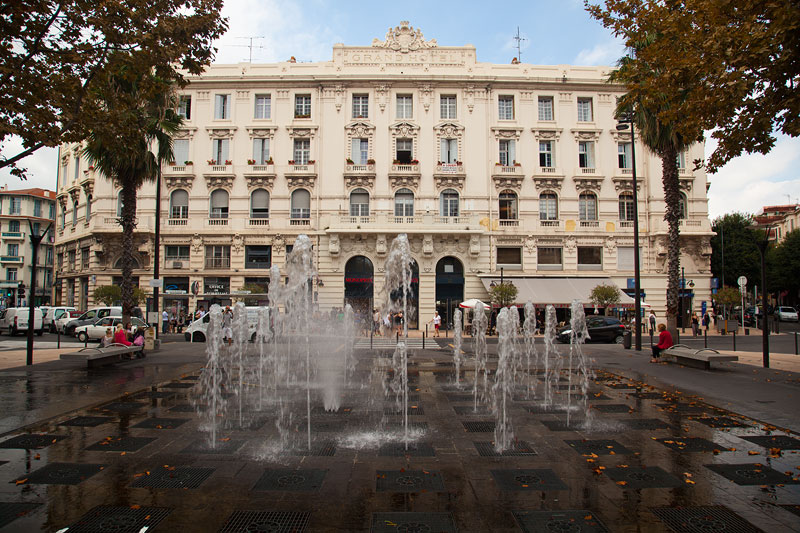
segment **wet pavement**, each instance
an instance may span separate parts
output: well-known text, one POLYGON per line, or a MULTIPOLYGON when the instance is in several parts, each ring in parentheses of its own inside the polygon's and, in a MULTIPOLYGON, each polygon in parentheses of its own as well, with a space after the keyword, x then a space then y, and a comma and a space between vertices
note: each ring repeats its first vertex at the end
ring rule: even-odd
MULTIPOLYGON (((338 413, 325 413, 317 397, 312 412, 314 439, 311 453, 303 447, 305 422, 300 416, 292 450, 277 449, 274 407, 247 409, 242 422, 229 417, 221 425, 214 448, 207 444, 208 413, 196 410, 192 402, 204 360, 203 345, 169 344, 146 358, 91 372, 78 362, 56 361, 2 371, 0 466, 0 528, 4 531, 263 531, 622 531, 758 531, 800 531, 800 436, 787 429, 800 429, 797 397, 800 374, 727 363, 711 372, 671 365, 650 365, 646 355, 611 346, 586 346, 597 371, 588 391, 589 420, 573 414, 568 425, 564 412, 546 409, 524 389, 517 390, 510 409, 517 443, 501 455, 492 446, 494 422, 485 409, 474 410, 469 390, 455 388, 449 339, 439 339, 438 349, 414 350, 410 362, 410 426, 416 438, 408 447, 375 437, 376 424, 381 419, 397 434, 401 417, 368 388, 349 390, 338 413)), ((375 361, 387 357, 388 348, 358 351, 358 375, 367 380, 375 361)), ((471 385, 469 356, 462 379, 471 385)))

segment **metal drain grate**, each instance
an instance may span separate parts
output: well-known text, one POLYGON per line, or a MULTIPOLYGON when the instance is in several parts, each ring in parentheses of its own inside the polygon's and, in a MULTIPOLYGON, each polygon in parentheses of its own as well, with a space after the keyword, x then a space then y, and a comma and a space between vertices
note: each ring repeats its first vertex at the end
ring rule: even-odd
POLYGON ((621 419, 617 421, 633 430, 651 430, 672 428, 672 426, 661 420, 660 419, 649 419, 621 419))
POLYGON ((479 405, 476 407, 471 405, 469 406, 452 406, 453 410, 459 415, 486 415, 491 413, 491 410, 487 406, 483 405, 479 405))
POLYGON ((196 406, 189 404, 182 404, 173 407, 169 409, 169 412, 184 413, 194 413, 199 411, 202 412, 206 411, 210 408, 206 405, 200 405, 196 406))
POLYGON ((782 450, 800 450, 800 440, 795 438, 784 435, 766 435, 764 436, 739 436, 743 439, 763 447, 766 448, 778 448, 782 450))
POLYGON ((199 380, 200 378, 200 376, 196 375, 191 375, 189 376, 185 376, 180 378, 181 380, 194 381, 199 380))
POLYGON ((311 492, 319 491, 327 473, 327 470, 321 469, 267 469, 262 475, 251 490, 256 491, 311 492))
POLYGON ((108 532, 123 533, 137 533, 141 531, 148 531, 156 527, 158 523, 168 516, 172 509, 156 507, 132 507, 98 506, 88 512, 76 522, 63 531, 71 533, 104 533, 108 532))
POLYGON ((500 452, 495 451, 494 442, 487 442, 475 442, 473 443, 480 456, 489 457, 509 457, 532 456, 538 455, 537 453, 526 441, 515 441, 511 448, 500 452))
POLYGON ((609 531, 599 519, 591 512, 587 510, 570 510, 566 511, 513 511, 513 515, 521 529, 527 533, 575 532, 586 533, 605 533, 609 531))
MULTIPOLYGON (((408 415, 424 415, 424 410, 422 406, 408 406, 407 411, 408 415)), ((384 414, 389 415, 395 415, 402 414, 402 409, 397 409, 393 406, 389 407, 384 407, 384 414)))
POLYGON ((400 457, 404 456, 421 457, 434 457, 436 454, 431 444, 424 442, 410 442, 407 444, 399 442, 392 442, 381 445, 378 452, 378 456, 385 457, 400 457))
POLYGON ((462 423, 464 428, 466 432, 475 433, 494 432, 495 428, 495 421, 463 421, 462 423))
POLYGON ((564 442, 571 447, 577 452, 583 455, 626 455, 634 453, 614 440, 599 439, 601 440, 565 440, 564 442))
POLYGON ((725 507, 721 506, 709 506, 705 507, 671 507, 651 508, 651 512, 661 520, 671 529, 677 533, 706 533, 715 531, 737 533, 762 533, 762 531, 725 507))
POLYGON ((39 449, 47 447, 67 437, 62 435, 38 434, 27 434, 23 435, 19 435, 0 443, 0 448, 9 449, 39 449))
POLYGON ((538 405, 527 407, 527 411, 532 414, 549 414, 565 412, 567 408, 563 405, 552 404, 547 406, 542 405, 538 405))
POLYGON ((444 492, 446 491, 441 473, 437 471, 413 470, 378 470, 376 473, 376 492, 383 492, 410 493, 423 492, 444 492))
POLYGON ((490 470, 491 473, 499 489, 503 491, 553 491, 568 490, 567 485, 557 476, 553 470, 547 469, 508 469, 506 470, 490 470))
POLYGON ((236 440, 224 438, 217 440, 213 445, 205 439, 195 441, 184 449, 179 453, 194 454, 234 454, 245 444, 245 440, 236 440))
POLYGON ((726 448, 711 441, 697 437, 665 437, 654 440, 676 451, 697 452, 730 451, 726 448))
POLYGON ((123 413, 127 413, 135 411, 148 406, 148 404, 139 402, 114 402, 101 406, 97 408, 98 410, 109 411, 114 411, 123 413))
POLYGON ((657 406, 665 411, 682 415, 697 415, 706 413, 711 411, 708 408, 698 405, 683 403, 658 403, 657 406))
POLYGON ((585 422, 584 420, 571 421, 569 425, 563 420, 544 420, 539 421, 544 425, 551 431, 580 431, 586 429, 585 422))
POLYGON ((706 464, 705 467, 739 485, 765 485, 788 484, 800 484, 800 481, 795 480, 790 476, 759 463, 748 463, 746 464, 706 464))
POLYGON ((800 516, 800 505, 792 504, 782 504, 778 506, 796 515, 800 516))
POLYGON ((372 514, 371 533, 389 533, 408 532, 423 533, 427 532, 444 533, 456 533, 457 529, 451 513, 441 512, 381 512, 372 514))
POLYGON ((51 463, 31 473, 25 478, 18 478, 17 482, 27 479, 27 484, 46 484, 69 485, 76 485, 103 470, 106 465, 100 464, 68 463, 51 463))
POLYGON ((446 395, 447 400, 451 402, 470 402, 474 401, 474 395, 466 393, 452 393, 446 395))
POLYGON ((195 383, 187 382, 172 382, 161 385, 161 388, 187 389, 195 386, 195 383))
POLYGON ((37 503, 24 503, 0 502, 0 529, 17 519, 24 516, 43 504, 37 503))
POLYGON ((628 393, 628 396, 633 397, 640 399, 661 399, 663 400, 668 398, 668 395, 666 393, 652 392, 637 392, 635 393, 628 393))
POLYGON ((694 418, 695 421, 710 427, 715 428, 744 427, 752 427, 749 425, 738 421, 729 417, 703 417, 699 418, 694 418))
POLYGON ((590 408, 602 413, 627 413, 634 410, 633 408, 625 404, 592 404, 590 408))
POLYGON ((618 390, 622 390, 635 389, 635 386, 634 386, 630 384, 617 382, 609 382, 607 383, 603 383, 604 386, 614 389, 618 390))
POLYGON ((684 485, 678 478, 665 471, 659 467, 618 467, 616 468, 609 468, 603 471, 609 478, 623 488, 633 490, 653 488, 672 488, 684 485))
POLYGON ((133 426, 134 428, 151 429, 174 429, 180 426, 189 420, 184 418, 157 418, 148 418, 133 426))
POLYGON ((335 442, 331 441, 313 442, 310 450, 306 447, 291 449, 285 452, 286 455, 297 456, 308 456, 331 457, 335 455, 337 449, 335 442))
POLYGON ((156 438, 144 437, 122 436, 109 436, 85 449, 91 451, 122 452, 135 452, 148 444, 156 440, 156 438))
POLYGON ((345 419, 340 420, 312 420, 311 427, 313 432, 319 432, 334 433, 341 432, 347 429, 349 420, 345 419))
POLYGON ((218 533, 254 533, 263 532, 286 533, 301 533, 307 529, 310 512, 272 511, 235 511, 230 516, 218 533))
MULTIPOLYGON (((428 423, 423 421, 414 421, 408 420, 408 426, 409 430, 427 431, 428 427, 428 423)), ((403 422, 402 418, 395 420, 389 420, 388 423, 394 428, 403 428, 403 422)))
POLYGON ((64 426, 87 427, 95 427, 105 423, 113 421, 114 417, 85 416, 79 416, 63 422, 58 424, 64 426))
POLYGON ((166 488, 191 489, 199 487, 216 469, 211 468, 205 468, 181 466, 177 467, 166 467, 160 466, 141 474, 137 474, 137 479, 129 487, 166 488))
POLYGON ((222 427, 227 430, 233 430, 256 431, 264 427, 271 419, 267 417, 255 417, 257 418, 245 419, 240 423, 237 418, 230 418, 223 420, 222 427))
POLYGON ((131 398, 139 400, 145 399, 161 399, 170 398, 175 396, 175 392, 163 391, 146 391, 135 395, 131 398))

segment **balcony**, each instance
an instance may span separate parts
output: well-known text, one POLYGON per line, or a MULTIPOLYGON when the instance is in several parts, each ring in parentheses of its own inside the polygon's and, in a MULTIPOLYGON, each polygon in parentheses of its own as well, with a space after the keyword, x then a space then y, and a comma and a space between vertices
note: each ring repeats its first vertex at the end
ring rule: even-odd
POLYGON ((205 257, 205 269, 226 269, 230 268, 230 257, 205 257))
POLYGON ((560 220, 550 220, 540 219, 539 222, 540 227, 555 228, 561 227, 560 226, 560 220))
POLYGON ((499 219, 499 227, 502 228, 518 228, 520 225, 520 220, 518 219, 499 219))
POLYGON ((599 220, 579 220, 579 228, 586 229, 595 229, 599 228, 599 220))
POLYGON ((294 218, 290 218, 290 226, 310 226, 310 218, 296 218, 292 217, 294 218))
POLYGON ((269 227, 270 223, 269 218, 252 218, 252 217, 248 219, 248 227, 269 227))
POLYGON ((393 163, 389 171, 390 175, 403 176, 416 177, 420 176, 419 163, 400 164, 402 163, 393 163))
POLYGON ((434 174, 436 176, 457 176, 466 177, 466 172, 465 167, 460 163, 438 163, 435 169, 434 174))
POLYGON ((595 175, 596 173, 596 168, 594 167, 578 167, 576 170, 575 175, 595 175))
POLYGON ((2 232, 2 237, 3 239, 14 240, 24 240, 25 234, 24 232, 2 232))
POLYGON ((165 184, 169 189, 190 187, 195 177, 195 172, 193 164, 184 164, 182 165, 169 165, 164 168, 162 174, 164 178, 165 184))
POLYGON ((372 187, 376 176, 375 165, 374 163, 362 164, 346 163, 344 174, 345 182, 347 188, 358 187, 372 187))
POLYGON ((506 177, 508 176, 515 177, 517 176, 522 177, 524 176, 523 168, 520 164, 514 165, 506 165, 496 164, 492 173, 493 176, 506 177))
POLYGON ((206 221, 206 227, 219 227, 228 226, 229 222, 229 218, 207 218, 206 221))
MULTIPOLYGON (((440 226, 437 231, 443 231, 447 232, 468 230, 473 231, 485 231, 484 227, 479 224, 479 217, 475 215, 450 217, 431 214, 396 215, 392 212, 376 212, 366 216, 355 216, 344 213, 333 217, 329 224, 330 229, 334 231, 347 230, 364 230, 372 232, 409 232, 426 233, 434 230, 432 226, 440 226)), ((321 222, 324 227, 326 222, 321 222)))
POLYGON ((270 163, 264 164, 254 164, 248 165, 247 169, 243 174, 247 182, 249 188, 271 188, 276 176, 274 164, 270 163))
POLYGON ((165 263, 165 268, 170 269, 178 270, 183 269, 188 269, 190 264, 189 257, 167 257, 165 263))
POLYGON ((316 163, 312 160, 305 164, 298 164, 290 161, 285 172, 285 176, 290 189, 292 188, 299 187, 309 188, 314 186, 317 176, 316 163))
POLYGON ((4 263, 15 264, 22 264, 24 259, 22 256, 0 256, 0 262, 4 263))
POLYGON ((170 218, 168 219, 167 220, 167 225, 170 226, 187 226, 188 224, 188 218, 170 218))

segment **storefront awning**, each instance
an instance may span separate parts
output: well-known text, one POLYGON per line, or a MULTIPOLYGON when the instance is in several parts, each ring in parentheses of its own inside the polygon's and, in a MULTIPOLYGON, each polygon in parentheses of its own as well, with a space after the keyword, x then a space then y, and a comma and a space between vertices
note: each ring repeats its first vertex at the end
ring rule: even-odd
MULTIPOLYGON (((529 277, 525 278, 513 277, 504 277, 504 283, 512 283, 518 288, 517 301, 518 305, 530 301, 536 305, 546 305, 550 304, 556 307, 569 307, 573 300, 579 299, 587 308, 593 306, 590 297, 591 291, 598 285, 602 284, 611 285, 616 285, 610 278, 562 277, 529 277)), ((614 307, 634 307, 634 300, 620 290, 620 301, 614 307)), ((487 291, 491 291, 491 283, 500 284, 500 278, 491 277, 480 279, 487 291)))

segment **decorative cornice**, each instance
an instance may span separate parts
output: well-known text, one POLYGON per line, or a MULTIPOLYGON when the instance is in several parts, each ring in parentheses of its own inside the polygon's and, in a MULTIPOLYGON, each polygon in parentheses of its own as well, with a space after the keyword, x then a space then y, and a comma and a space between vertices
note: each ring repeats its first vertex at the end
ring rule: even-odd
POLYGON ((693 187, 694 176, 679 176, 679 188, 687 192, 691 192, 693 187))
POLYGON ((179 175, 163 175, 164 180, 167 190, 178 189, 191 189, 194 181, 194 174, 189 174, 179 175))
POLYGON ((561 191, 562 185, 564 178, 563 176, 546 176, 548 177, 540 176, 534 176, 533 179, 537 191, 548 190, 554 190, 561 191))
POLYGON ((577 176, 573 178, 576 188, 577 192, 590 191, 599 193, 601 188, 604 177, 600 176, 594 177, 581 176, 577 176))
POLYGON ((318 126, 314 125, 300 125, 298 126, 290 125, 285 127, 286 128, 291 138, 312 138, 315 136, 318 126))
POLYGON ((245 174, 244 176, 247 182, 248 190, 255 190, 253 189, 263 188, 271 191, 272 189, 275 178, 275 174, 270 174, 254 173, 252 174, 245 174))
POLYGON ((82 187, 87 198, 93 194, 94 182, 94 177, 85 179, 81 182, 81 187, 82 187))
POLYGON ((576 141, 577 140, 584 140, 594 141, 599 140, 602 129, 585 128, 583 129, 572 129, 571 131, 576 141))
MULTIPOLYGON (((620 177, 612 177, 612 181, 614 184, 616 192, 633 191, 633 186, 632 177, 620 177)), ((637 180, 637 191, 641 190, 641 181, 637 180)))
POLYGON ((439 47, 435 38, 425 42, 421 29, 415 29, 409 25, 409 21, 401 21, 399 26, 391 28, 387 31, 385 42, 375 38, 372 43, 372 47, 389 49, 403 53, 424 49, 434 48, 439 47))
POLYGON ((197 129, 196 127, 183 127, 172 134, 172 139, 186 139, 190 140, 194 138, 193 137, 197 129))
POLYGON ((509 126, 507 127, 492 127, 491 129, 494 134, 495 138, 500 139, 519 139, 520 135, 523 130, 523 127, 513 127, 509 126))
POLYGON ((393 135, 397 138, 402 138, 415 137, 417 133, 420 128, 419 126, 410 122, 404 121, 400 121, 394 123, 389 126, 389 128, 393 135))
POLYGON ((298 175, 294 176, 286 176, 288 187, 291 190, 297 188, 313 188, 316 182, 316 175, 298 175))
POLYGON ((451 121, 445 121, 447 122, 442 122, 434 126, 434 131, 436 131, 440 138, 459 138, 463 135, 465 127, 461 124, 451 121))
POLYGON ((274 125, 260 125, 258 126, 247 126, 248 133, 251 140, 253 139, 260 138, 272 139, 278 127, 274 125))
POLYGON ((542 140, 553 140, 558 141, 560 137, 563 130, 560 128, 532 128, 531 130, 534 134, 537 141, 542 140))
POLYGON ((211 140, 212 139, 232 139, 238 126, 220 127, 207 126, 206 129, 211 140))
POLYGON ((350 137, 351 138, 370 138, 373 134, 376 127, 372 124, 362 120, 358 120, 345 125, 345 130, 350 137))
POLYGON ((460 190, 463 188, 465 180, 465 175, 448 175, 440 174, 434 176, 435 185, 438 190, 452 188, 460 190))
POLYGON ((77 203, 79 201, 81 188, 78 186, 73 186, 68 191, 73 203, 77 203))
POLYGON ((614 128, 609 130, 615 142, 630 142, 631 138, 631 134, 630 131, 621 131, 614 128))
POLYGON ((524 176, 505 176, 493 175, 492 178, 494 182, 495 188, 499 191, 507 189, 511 189, 517 191, 521 191, 524 176))
POLYGON ((394 175, 390 174, 389 176, 390 186, 393 191, 402 188, 408 188, 415 192, 418 187, 420 179, 419 174, 415 175, 394 175))
POLYGON ((371 175, 351 175, 345 176, 345 184, 347 189, 356 188, 365 188, 369 190, 372 190, 375 180, 375 174, 371 175))
POLYGON ((229 191, 232 189, 233 182, 236 177, 232 174, 204 174, 207 183, 207 187, 210 192, 213 189, 219 188, 223 188, 229 191))

